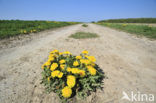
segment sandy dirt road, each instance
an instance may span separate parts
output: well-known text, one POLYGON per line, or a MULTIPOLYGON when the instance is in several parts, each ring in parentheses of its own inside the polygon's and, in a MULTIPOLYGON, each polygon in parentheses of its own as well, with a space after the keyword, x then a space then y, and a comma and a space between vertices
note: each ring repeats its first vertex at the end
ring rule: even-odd
MULTIPOLYGON (((80 103, 133 103, 126 100, 121 100, 122 94, 124 90, 129 96, 132 90, 135 94, 139 92, 143 94, 154 94, 156 97, 156 41, 151 41, 145 38, 138 38, 133 35, 123 32, 118 31, 108 28, 93 24, 89 24, 89 26, 85 28, 79 24, 76 25, 60 28, 59 29, 42 32, 38 35, 36 35, 30 40, 25 39, 25 38, 17 43, 15 41, 10 45, 17 44, 13 46, 1 44, 0 55, 0 103, 59 103, 58 97, 53 93, 48 94, 44 93, 44 87, 40 84, 41 76, 41 65, 47 60, 48 54, 51 50, 57 49, 61 51, 70 51, 74 54, 78 54, 84 50, 88 50, 92 56, 93 54, 97 59, 97 63, 103 70, 108 78, 104 80, 104 91, 98 91, 89 96, 86 100, 74 100, 71 102, 80 103), (79 40, 70 38, 68 36, 78 31, 91 32, 97 33, 100 37, 99 38, 79 40)), ((139 102, 140 103, 146 103, 146 102, 139 102)), ((147 102, 148 103, 153 103, 151 102, 147 102)))

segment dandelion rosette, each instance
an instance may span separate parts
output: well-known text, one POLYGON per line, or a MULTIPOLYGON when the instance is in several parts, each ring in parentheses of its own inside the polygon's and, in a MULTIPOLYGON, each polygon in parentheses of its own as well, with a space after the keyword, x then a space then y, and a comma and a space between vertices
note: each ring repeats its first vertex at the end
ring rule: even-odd
POLYGON ((86 97, 92 92, 96 91, 96 89, 101 88, 103 83, 102 81, 104 77, 104 74, 97 64, 94 62, 96 62, 96 58, 94 56, 90 56, 88 55, 89 53, 86 49, 84 52, 83 50, 81 54, 76 56, 72 55, 73 54, 68 51, 63 52, 59 52, 58 50, 54 50, 50 52, 48 59, 42 66, 43 71, 42 74, 42 82, 45 86, 46 91, 49 92, 53 91, 53 92, 57 93, 61 100, 69 101, 71 98, 75 96, 79 96, 80 98, 84 98, 86 97))

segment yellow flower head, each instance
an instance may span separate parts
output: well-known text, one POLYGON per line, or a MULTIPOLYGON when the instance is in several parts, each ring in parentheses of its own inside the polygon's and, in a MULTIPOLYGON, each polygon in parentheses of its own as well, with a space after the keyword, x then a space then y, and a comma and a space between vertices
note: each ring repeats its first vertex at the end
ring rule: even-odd
POLYGON ((86 59, 81 59, 80 61, 81 63, 86 65, 90 64, 90 61, 86 59))
POLYGON ((78 66, 79 65, 78 61, 74 61, 73 66, 78 66))
POLYGON ((60 73, 60 71, 58 70, 54 70, 56 71, 51 72, 51 75, 53 78, 58 76, 60 73))
POLYGON ((95 68, 91 66, 87 66, 87 68, 91 75, 96 75, 96 69, 95 68))
POLYGON ((79 69, 77 68, 72 68, 71 71, 73 74, 78 74, 79 73, 79 69))
POLYGON ((65 60, 63 59, 59 61, 60 64, 64 64, 65 62, 65 60))
POLYGON ((41 67, 43 70, 45 66, 45 65, 44 63, 41 67))
POLYGON ((60 52, 58 50, 54 50, 49 53, 53 54, 58 54, 60 52))
POLYGON ((85 50, 81 52, 84 54, 88 54, 88 51, 85 50))
POLYGON ((95 62, 96 60, 94 56, 89 56, 88 58, 91 62, 95 62))
POLYGON ((55 57, 55 54, 51 53, 49 54, 49 58, 54 57, 55 57))
POLYGON ((85 71, 83 70, 79 70, 79 73, 81 77, 84 77, 85 75, 85 71))
POLYGON ((84 56, 87 58, 90 56, 86 55, 84 56))
POLYGON ((83 57, 80 56, 76 56, 76 59, 81 59, 83 57))
POLYGON ((69 66, 67 69, 67 72, 71 72, 72 70, 69 66))
POLYGON ((63 76, 63 73, 61 72, 60 72, 57 77, 60 78, 64 77, 63 76))
POLYGON ((62 55, 64 53, 60 52, 59 51, 59 55, 62 55))
POLYGON ((48 62, 49 61, 54 61, 56 59, 53 57, 49 56, 48 62))
POLYGON ((55 77, 62 78, 63 77, 63 73, 58 70, 54 70, 56 71, 51 72, 51 75, 54 79, 55 77))
POLYGON ((81 59, 80 61, 83 65, 85 63, 85 59, 81 59))
POLYGON ((63 54, 72 55, 69 51, 65 51, 64 53, 63 51, 63 54))
POLYGON ((24 33, 27 33, 26 29, 25 31, 24 29, 24 33))
POLYGON ((67 86, 63 88, 62 91, 62 96, 66 98, 69 98, 71 96, 72 92, 71 88, 67 86))
POLYGON ((57 63, 53 63, 51 66, 50 70, 52 71, 56 69, 58 66, 58 64, 57 63))
POLYGON ((51 63, 52 62, 48 61, 43 65, 48 66, 52 65, 51 64, 51 63))
POLYGON ((76 79, 75 76, 71 75, 68 75, 67 78, 67 83, 68 87, 72 88, 73 87, 74 87, 76 83, 76 79))
POLYGON ((60 67, 63 71, 65 69, 65 65, 63 64, 61 64, 60 67))
POLYGON ((53 50, 54 53, 58 53, 59 51, 55 49, 56 50, 53 50))

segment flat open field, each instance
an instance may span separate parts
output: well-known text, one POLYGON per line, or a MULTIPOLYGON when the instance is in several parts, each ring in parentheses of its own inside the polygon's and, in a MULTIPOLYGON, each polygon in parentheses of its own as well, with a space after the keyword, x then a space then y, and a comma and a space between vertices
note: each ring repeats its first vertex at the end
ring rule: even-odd
POLYGON ((64 27, 53 30, 49 30, 38 33, 38 35, 28 35, 17 38, 10 41, 6 39, 0 41, 0 102, 3 103, 59 103, 59 99, 54 93, 46 94, 44 91, 44 86, 40 84, 42 76, 41 75, 41 65, 47 60, 49 52, 52 50, 57 49, 61 51, 69 51, 74 54, 78 54, 84 50, 88 50, 92 56, 93 54, 97 59, 97 63, 103 70, 106 73, 107 79, 104 79, 104 91, 98 91, 89 96, 86 100, 74 100, 71 102, 78 103, 129 103, 125 100, 121 100, 123 90, 127 93, 134 91, 135 93, 139 92, 148 94, 152 94, 156 95, 156 41, 152 41, 146 38, 139 38, 134 35, 127 33, 115 30, 102 26, 94 24, 88 24, 88 27, 83 27, 79 24, 75 25, 64 27), (89 32, 98 34, 100 36, 98 38, 84 39, 75 39, 67 37, 76 32, 89 32))
POLYGON ((156 27, 152 25, 148 24, 139 24, 133 23, 135 24, 129 23, 96 23, 103 26, 105 26, 119 30, 134 34, 135 34, 140 37, 144 36, 151 39, 156 39, 156 27))
POLYGON ((121 24, 126 24, 139 25, 146 25, 156 27, 156 23, 118 23, 121 24))
POLYGON ((56 28, 70 25, 77 24, 77 22, 65 22, 49 21, 32 21, 16 20, 0 20, 0 39, 8 38, 11 37, 19 35, 27 34, 32 33, 36 33, 40 31, 42 31, 48 29, 56 28))

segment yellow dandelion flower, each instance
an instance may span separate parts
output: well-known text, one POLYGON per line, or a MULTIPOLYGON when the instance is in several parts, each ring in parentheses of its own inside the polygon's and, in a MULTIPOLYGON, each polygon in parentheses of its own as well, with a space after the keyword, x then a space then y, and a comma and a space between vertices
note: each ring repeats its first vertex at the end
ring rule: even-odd
POLYGON ((78 66, 79 65, 78 61, 74 61, 73 66, 78 66))
POLYGON ((52 65, 51 64, 51 63, 52 62, 48 61, 43 65, 48 66, 52 65))
POLYGON ((96 75, 96 69, 90 69, 89 71, 91 75, 96 75))
POLYGON ((43 64, 41 68, 44 69, 45 65, 43 64))
POLYGON ((64 53, 60 52, 59 51, 59 55, 62 55, 64 53))
POLYGON ((57 50, 54 50, 50 52, 50 53, 54 54, 52 53, 57 54, 60 52, 57 50))
POLYGON ((63 73, 61 72, 60 72, 57 77, 60 78, 64 77, 63 76, 63 73))
POLYGON ((81 52, 84 54, 88 54, 88 51, 85 50, 81 52))
POLYGON ((96 69, 95 68, 91 66, 87 66, 87 68, 91 75, 96 75, 96 69))
POLYGON ((49 60, 50 61, 54 61, 56 59, 53 57, 49 57, 48 61, 49 60))
POLYGON ((59 61, 60 64, 64 64, 65 62, 65 60, 63 59, 59 61))
POLYGON ((71 71, 73 74, 78 74, 79 73, 79 69, 77 68, 72 68, 71 71))
POLYGON ((79 70, 79 73, 81 77, 84 77, 85 75, 85 71, 83 70, 79 70))
POLYGON ((71 72, 73 70, 69 67, 67 67, 67 72, 71 72))
POLYGON ((91 62, 95 62, 96 60, 94 56, 89 56, 88 58, 91 62))
POLYGON ((80 56, 76 56, 76 59, 81 59, 83 57, 80 56))
POLYGON ((25 30, 22 32, 27 33, 27 31, 25 30))
POLYGON ((71 88, 67 86, 63 88, 62 91, 62 96, 66 98, 69 98, 71 96, 72 92, 71 88))
POLYGON ((64 53, 63 51, 63 54, 72 55, 69 51, 65 51, 64 53))
POLYGON ((54 54, 50 52, 49 59, 51 57, 55 57, 55 54, 54 54))
POLYGON ((86 59, 81 59, 80 61, 81 63, 86 65, 90 64, 90 61, 86 59))
POLYGON ((63 64, 61 64, 60 67, 63 71, 65 69, 65 65, 63 64))
POLYGON ((56 71, 51 72, 51 75, 53 78, 58 76, 60 73, 60 71, 58 70, 54 70, 56 71))
POLYGON ((90 56, 86 55, 84 56, 87 58, 90 56))
POLYGON ((85 59, 80 59, 80 61, 83 65, 85 63, 85 59))
POLYGON ((68 75, 67 78, 67 83, 68 87, 72 88, 73 87, 74 87, 76 83, 76 79, 75 76, 71 75, 68 75))
POLYGON ((52 71, 56 69, 58 66, 58 64, 57 63, 53 63, 51 66, 50 70, 52 71))

